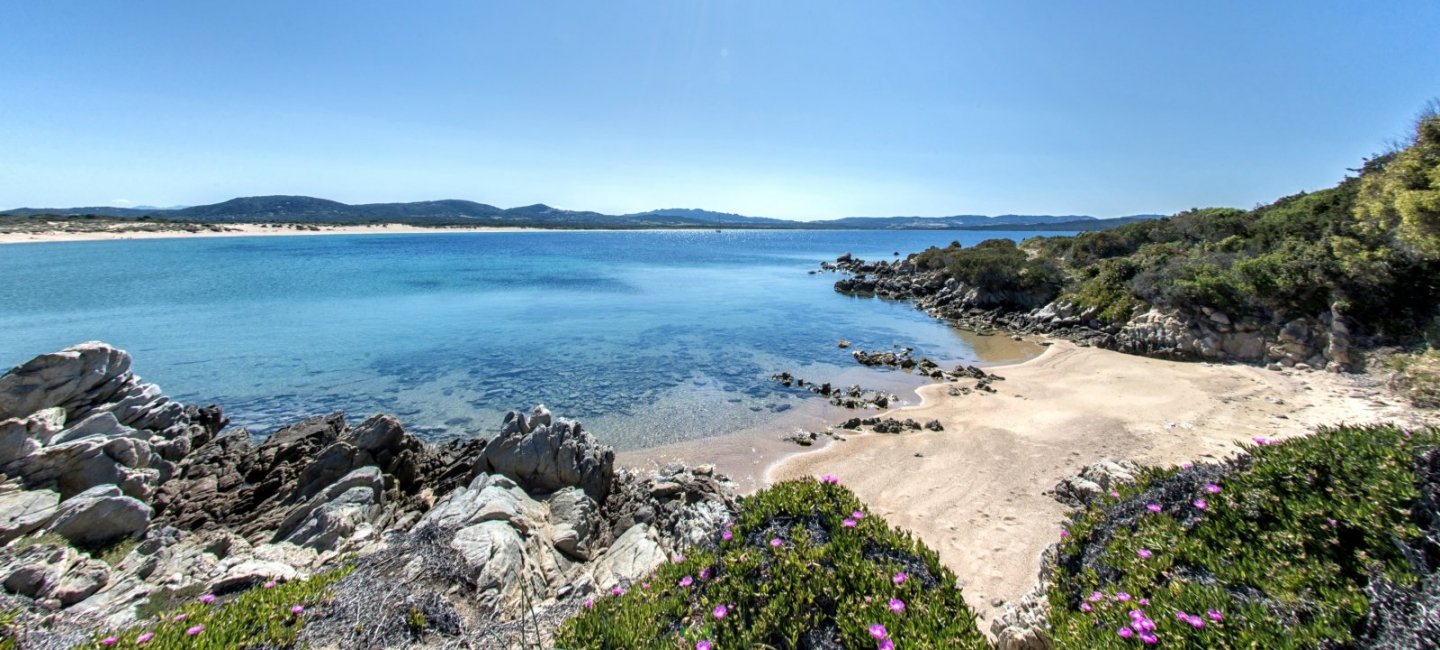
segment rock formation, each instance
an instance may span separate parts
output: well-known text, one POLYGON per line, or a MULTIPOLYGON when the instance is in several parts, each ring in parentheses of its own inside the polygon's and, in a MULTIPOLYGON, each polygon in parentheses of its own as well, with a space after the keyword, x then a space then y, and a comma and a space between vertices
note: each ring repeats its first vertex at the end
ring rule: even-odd
POLYGON ((433 445, 417 439, 390 415, 376 415, 352 427, 341 413, 315 417, 282 428, 258 443, 250 431, 231 428, 218 407, 181 406, 133 374, 128 353, 93 341, 37 358, 0 376, 0 590, 21 602, 22 617, 47 617, 45 642, 61 645, 82 640, 96 626, 124 626, 136 621, 141 604, 179 594, 236 592, 272 580, 293 580, 352 561, 356 570, 335 586, 342 599, 336 611, 368 612, 363 640, 353 626, 319 626, 305 633, 315 645, 361 642, 367 647, 401 642, 408 623, 373 618, 403 617, 406 603, 422 603, 440 634, 471 641, 542 610, 574 608, 584 596, 640 579, 672 555, 712 537, 737 508, 732 483, 709 468, 674 467, 647 475, 614 468, 614 453, 575 422, 553 417, 544 407, 508 414, 498 438, 433 445), (55 613, 84 617, 85 625, 68 625, 55 613))

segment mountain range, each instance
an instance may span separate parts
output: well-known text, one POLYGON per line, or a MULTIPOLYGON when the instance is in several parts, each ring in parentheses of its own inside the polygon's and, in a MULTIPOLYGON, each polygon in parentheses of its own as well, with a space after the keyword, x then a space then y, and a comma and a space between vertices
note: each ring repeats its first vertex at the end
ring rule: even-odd
POLYGON ((237 198, 214 204, 167 209, 100 207, 57 208, 18 208, 0 212, 0 216, 91 216, 132 219, 142 218, 213 223, 268 222, 332 224, 395 223, 434 226, 469 225, 556 228, 686 228, 837 229, 1006 229, 1085 230, 1102 229, 1140 220, 1160 218, 1165 215, 1138 215, 1108 219, 1079 215, 961 215, 938 217, 853 217, 809 222, 750 216, 697 209, 665 209, 621 215, 561 209, 542 204, 505 208, 464 200, 442 200, 401 203, 349 204, 307 196, 259 196, 237 198))

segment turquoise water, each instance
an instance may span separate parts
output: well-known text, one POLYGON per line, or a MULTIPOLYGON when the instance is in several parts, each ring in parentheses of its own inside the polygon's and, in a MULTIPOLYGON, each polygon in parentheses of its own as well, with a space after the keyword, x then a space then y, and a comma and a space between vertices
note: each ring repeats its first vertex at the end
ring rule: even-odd
POLYGON ((434 437, 484 435, 497 431, 503 412, 543 402, 559 414, 579 419, 622 450, 715 435, 752 427, 808 398, 768 381, 769 374, 785 369, 821 381, 856 366, 835 341, 844 337, 867 349, 909 344, 922 354, 953 361, 975 358, 964 338, 907 305, 835 294, 832 273, 806 273, 846 250, 866 258, 889 258, 935 245, 1040 233, 687 231, 683 232, 565 232, 219 238, 0 245, 0 367, 85 340, 101 339, 133 353, 137 372, 181 401, 220 404, 236 423, 261 434, 303 416, 341 409, 358 418, 380 410, 398 415, 410 430, 434 437))

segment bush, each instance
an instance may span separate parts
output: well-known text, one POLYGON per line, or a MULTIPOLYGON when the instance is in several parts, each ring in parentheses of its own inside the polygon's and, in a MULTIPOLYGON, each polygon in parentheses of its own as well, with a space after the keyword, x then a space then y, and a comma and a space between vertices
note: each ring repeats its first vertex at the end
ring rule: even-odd
POLYGON ((1419 353, 1397 355, 1386 361, 1395 372, 1392 381, 1392 386, 1407 396, 1412 405, 1421 408, 1440 408, 1440 350, 1430 349, 1419 353))
POLYGON ((885 636, 898 648, 988 648, 952 574, 940 564, 936 554, 899 529, 890 529, 881 518, 864 513, 864 506, 844 487, 808 480, 781 483, 745 499, 728 537, 707 549, 695 550, 681 561, 663 566, 647 581, 615 595, 601 596, 559 630, 556 646, 569 649, 691 649, 705 641, 717 648, 872 648, 879 643, 870 626, 881 625, 885 636))
POLYGON ((97 635, 88 647, 107 648, 142 648, 146 650, 248 648, 291 648, 310 610, 330 599, 329 586, 353 570, 347 566, 305 580, 280 584, 270 588, 253 588, 233 598, 206 603, 195 601, 155 617, 150 624, 97 635), (291 610, 296 606, 303 608, 299 613, 291 610))
POLYGON ((1141 633, 1152 634, 1165 645, 1198 648, 1313 648, 1350 641, 1370 607, 1365 587, 1378 578, 1402 586, 1415 585, 1417 577, 1405 554, 1423 538, 1413 513, 1420 494, 1415 468, 1422 453, 1440 446, 1440 430, 1409 432, 1390 426, 1324 428, 1312 436, 1278 444, 1247 446, 1248 455, 1224 465, 1209 465, 1183 470, 1151 471, 1117 498, 1093 505, 1073 521, 1061 543, 1055 577, 1048 593, 1057 648, 1123 648, 1139 646, 1141 633))

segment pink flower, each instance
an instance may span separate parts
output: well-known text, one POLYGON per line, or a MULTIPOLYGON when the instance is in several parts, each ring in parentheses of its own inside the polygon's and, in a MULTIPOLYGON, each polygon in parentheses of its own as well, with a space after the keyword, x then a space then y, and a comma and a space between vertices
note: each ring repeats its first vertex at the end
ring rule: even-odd
POLYGON ((185 613, 182 613, 175 616, 173 620, 176 622, 181 622, 185 620, 189 615, 185 613))
POLYGON ((904 602, 896 597, 889 600, 888 607, 894 613, 903 613, 906 607, 904 602))
POLYGON ((903 572, 899 572, 892 577, 892 581, 895 585, 899 585, 904 583, 908 578, 907 573, 903 572))
POLYGON ((1060 531, 1060 535, 1061 539, 1066 539, 1071 535, 1067 529, 1062 528, 1060 531))
POLYGON ((1192 502, 1192 505, 1199 510, 1205 510, 1208 508, 1208 504, 1206 500, 1202 499, 1197 499, 1192 502))
POLYGON ((857 523, 854 519, 847 518, 842 521, 842 526, 846 528, 852 528, 856 527, 857 523))
POLYGON ((1159 513, 1162 511, 1162 507, 1156 503, 1150 503, 1145 506, 1147 510, 1152 513, 1159 513))
POLYGON ((1211 621, 1218 622, 1223 621, 1223 614, 1219 611, 1214 609, 1208 609, 1207 614, 1211 621))
POLYGON ((593 599, 587 599, 583 602, 583 606, 587 609, 591 609, 594 607, 594 603, 593 599))
POLYGON ((685 560, 685 556, 682 554, 676 554, 672 559, 672 563, 683 563, 685 560))
POLYGON ((1203 488, 1205 492, 1212 494, 1217 494, 1221 492, 1221 489, 1219 485, 1212 483, 1207 483, 1203 488))
POLYGON ((119 641, 118 637, 111 636, 105 638, 100 641, 101 644, 106 645, 113 645, 119 641))
POLYGON ((1145 606, 1149 606, 1150 602, 1148 598, 1139 598, 1137 601, 1139 605, 1145 606))
POLYGON ((1109 493, 1112 498, 1119 499, 1121 494, 1117 491, 1113 490, 1109 493))
POLYGON ((896 650, 892 640, 887 638, 880 641, 877 645, 877 650, 896 650))
POLYGON ((722 532, 721 537, 723 541, 729 541, 733 538, 733 534, 731 530, 727 528, 722 532))
POLYGON ((304 606, 298 604, 293 606, 290 610, 292 614, 298 616, 304 613, 304 606))
POLYGON ((189 636, 194 636, 204 631, 205 628, 204 625, 197 625, 187 629, 185 633, 189 636))
POLYGON ((1193 628, 1200 629, 1206 626, 1205 622, 1202 618, 1197 615, 1193 615, 1188 617, 1187 621, 1193 628))
POLYGON ((770 542, 771 548, 778 548, 782 546, 782 541, 778 538, 773 538, 770 542))
POLYGON ((205 594, 200 597, 199 601, 204 604, 210 604, 214 602, 216 598, 213 594, 205 594))
POLYGON ((1091 602, 1097 602, 1101 601, 1105 597, 1103 593, 1099 591, 1095 591, 1087 598, 1091 602))
POLYGON ((1127 602, 1131 600, 1132 596, 1126 592, 1118 592, 1115 596, 1115 600, 1122 602, 1127 602))
POLYGON ((874 638, 878 640, 882 640, 888 638, 888 632, 883 624, 873 624, 868 627, 869 634, 874 638))
POLYGON ((725 618, 729 614, 729 610, 724 604, 718 605, 712 610, 712 615, 717 619, 721 619, 725 618))
POLYGON ((1189 462, 1184 462, 1179 466, 1183 469, 1189 469, 1193 467, 1193 463, 1189 462))
POLYGON ((1252 441, 1259 446, 1265 446, 1271 443, 1269 439, 1262 437, 1252 437, 1252 441))
POLYGON ((1093 611, 1093 607, 1090 603, 1086 602, 1082 602, 1079 607, 1080 611, 1088 613, 1093 611))
POLYGON ((678 583, 680 587, 690 587, 693 583, 693 579, 690 575, 686 575, 678 583))
POLYGON ((707 567, 700 570, 699 576, 702 581, 710 579, 711 575, 711 570, 707 567))
POLYGON ((1153 556, 1153 552, 1147 549, 1142 548, 1137 551, 1137 555, 1142 559, 1148 559, 1153 556))
POLYGON ((707 640, 703 640, 696 643, 695 650, 712 650, 712 645, 710 641, 707 640))
POLYGON ((1139 635, 1140 640, 1147 645, 1152 645, 1158 643, 1158 637, 1151 632, 1141 632, 1139 635))
POLYGON ((155 633, 151 632, 147 632, 140 635, 136 640, 136 644, 143 644, 147 643, 155 637, 155 633))
POLYGON ((858 520, 865 518, 865 513, 859 510, 851 512, 851 518, 858 520))
POLYGON ((611 595, 617 597, 621 596, 626 592, 622 587, 616 586, 610 590, 611 595))
POLYGON ((1128 627, 1121 627, 1116 633, 1121 637, 1127 639, 1131 638, 1133 635, 1133 631, 1128 627))
POLYGON ((642 583, 642 589, 648 590, 650 588, 650 584, 648 581, 642 583))
POLYGON ((822 475, 820 479, 822 483, 825 483, 838 485, 840 481, 838 477, 833 475, 827 474, 826 475, 822 475))
POLYGON ((268 589, 272 589, 277 586, 277 582, 273 579, 268 581, 263 584, 263 588, 268 589))

